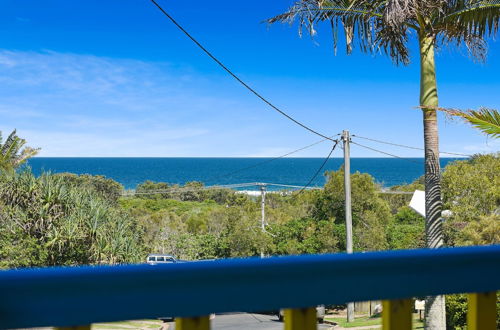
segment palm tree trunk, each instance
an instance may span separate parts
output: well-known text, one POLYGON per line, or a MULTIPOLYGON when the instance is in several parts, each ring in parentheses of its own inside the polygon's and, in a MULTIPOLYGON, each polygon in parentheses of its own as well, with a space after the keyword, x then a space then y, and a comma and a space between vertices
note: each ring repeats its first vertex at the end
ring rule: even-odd
MULTIPOLYGON (((442 209, 440 175, 439 150, 437 116, 435 108, 438 104, 437 86, 435 70, 434 49, 434 37, 421 33, 419 40, 420 44, 421 74, 420 97, 420 103, 423 113, 424 138, 425 146, 425 198, 426 220, 426 243, 428 248, 439 248, 443 246, 441 213, 442 209)), ((445 301, 444 296, 435 296, 426 298, 426 329, 437 330, 446 330, 445 305, 445 301)))

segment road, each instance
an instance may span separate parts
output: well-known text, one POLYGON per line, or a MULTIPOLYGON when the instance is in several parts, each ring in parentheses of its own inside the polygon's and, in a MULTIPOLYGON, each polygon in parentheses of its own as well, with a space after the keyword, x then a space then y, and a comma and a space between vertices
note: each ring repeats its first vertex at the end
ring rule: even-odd
MULTIPOLYGON (((283 330, 284 327, 282 322, 279 322, 277 316, 273 315, 242 313, 232 313, 230 314, 218 314, 212 321, 212 329, 217 330, 242 329, 247 329, 251 330, 255 329, 262 330, 283 330)), ((331 329, 331 325, 322 324, 318 325, 318 329, 331 329)), ((173 323, 169 323, 168 330, 176 329, 173 323)))

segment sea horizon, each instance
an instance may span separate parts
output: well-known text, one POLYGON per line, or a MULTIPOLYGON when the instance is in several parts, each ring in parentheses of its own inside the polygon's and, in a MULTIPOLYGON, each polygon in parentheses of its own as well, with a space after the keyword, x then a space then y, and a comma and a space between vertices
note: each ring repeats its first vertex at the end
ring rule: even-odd
MULTIPOLYGON (((135 189, 137 185, 146 181, 151 181, 182 185, 191 181, 203 182, 206 186, 235 184, 245 182, 267 182, 299 186, 303 186, 307 184, 323 163, 324 158, 318 157, 291 157, 276 159, 272 157, 34 157, 26 163, 37 176, 44 172, 57 173, 62 173, 66 172, 78 174, 103 175, 116 181, 123 185, 125 189, 135 189)), ((351 172, 369 173, 379 185, 386 187, 410 183, 424 174, 424 158, 416 157, 401 159, 382 157, 351 157, 351 172)), ((339 169, 343 163, 343 158, 336 157, 328 160, 318 176, 312 181, 311 186, 320 187, 326 183, 325 172, 339 169)), ((440 158, 442 168, 450 162, 464 158, 440 158)))

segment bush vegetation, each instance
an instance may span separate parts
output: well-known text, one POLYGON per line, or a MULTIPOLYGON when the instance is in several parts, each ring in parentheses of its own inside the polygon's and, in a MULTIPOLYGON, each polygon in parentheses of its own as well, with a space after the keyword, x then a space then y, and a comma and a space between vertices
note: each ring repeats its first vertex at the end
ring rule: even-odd
POLYGON ((143 254, 142 234, 135 221, 128 213, 114 206, 94 190, 67 184, 63 177, 49 174, 44 174, 37 178, 29 171, 23 171, 19 173, 5 174, 0 177, 0 266, 5 268, 62 265, 97 264, 109 264, 139 261, 143 254))

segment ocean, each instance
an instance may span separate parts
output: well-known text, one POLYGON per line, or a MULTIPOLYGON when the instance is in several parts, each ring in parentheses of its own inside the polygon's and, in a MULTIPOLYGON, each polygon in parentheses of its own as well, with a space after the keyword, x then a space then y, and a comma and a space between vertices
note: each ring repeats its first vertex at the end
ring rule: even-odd
MULTIPOLYGON (((271 161, 273 158, 54 158, 36 157, 29 160, 27 164, 37 176, 44 171, 54 173, 68 172, 80 174, 102 175, 115 180, 123 185, 127 189, 134 189, 138 184, 147 180, 163 182, 174 184, 183 184, 190 181, 200 181, 207 185, 222 185, 255 182, 274 183, 301 186, 306 185, 316 172, 323 162, 324 158, 284 158, 271 161)), ((351 158, 351 165, 352 173, 357 171, 371 174, 379 184, 386 187, 412 182, 424 173, 424 158, 399 159, 391 158, 351 158)), ((325 171, 338 170, 343 163, 343 158, 331 158, 310 186, 323 186, 326 180, 323 174, 325 171)), ((458 158, 441 158, 441 168, 458 158)))

